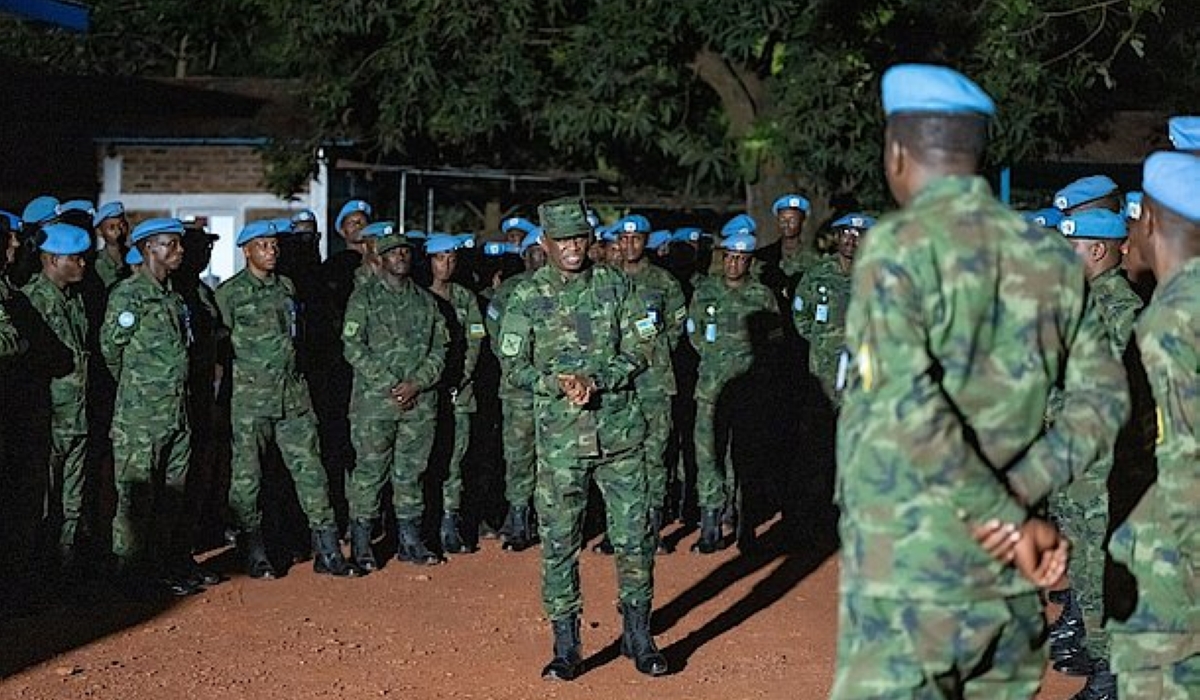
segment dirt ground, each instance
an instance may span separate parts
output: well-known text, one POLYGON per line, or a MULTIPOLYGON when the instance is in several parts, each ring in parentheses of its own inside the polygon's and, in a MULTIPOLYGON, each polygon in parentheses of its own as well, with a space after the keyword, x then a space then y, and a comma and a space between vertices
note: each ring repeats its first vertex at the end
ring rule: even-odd
MULTIPOLYGON (((686 552, 695 535, 687 532, 677 552, 657 559, 655 621, 657 639, 672 663, 672 675, 654 680, 639 675, 615 647, 620 629, 611 559, 587 551, 581 559, 585 606, 583 637, 588 671, 573 684, 544 682, 538 675, 551 650, 548 626, 540 613, 537 549, 517 554, 502 551, 497 541, 484 541, 481 551, 429 569, 391 562, 380 572, 358 581, 315 576, 308 565, 299 564, 280 580, 262 583, 234 573, 229 581, 166 607, 128 603, 94 590, 30 602, 36 612, 12 613, 21 603, 10 599, 0 644, 0 698, 28 700, 88 699, 141 700, 168 698, 313 700, 319 698, 602 699, 667 698, 714 700, 825 698, 832 682, 835 653, 837 592, 837 559, 818 547, 798 554, 743 556, 733 547, 708 558, 686 552)), ((1082 683, 1049 672, 1041 700, 1068 699, 1082 683)), ((230 552, 215 552, 212 564, 232 564, 230 552)))

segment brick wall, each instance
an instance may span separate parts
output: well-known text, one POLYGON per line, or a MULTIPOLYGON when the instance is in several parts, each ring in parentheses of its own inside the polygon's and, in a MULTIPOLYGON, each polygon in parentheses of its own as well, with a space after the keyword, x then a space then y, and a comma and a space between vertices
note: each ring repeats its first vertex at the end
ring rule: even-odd
POLYGON ((145 193, 256 193, 264 191, 262 158, 253 146, 118 146, 113 149, 122 159, 122 191, 132 194, 145 193))

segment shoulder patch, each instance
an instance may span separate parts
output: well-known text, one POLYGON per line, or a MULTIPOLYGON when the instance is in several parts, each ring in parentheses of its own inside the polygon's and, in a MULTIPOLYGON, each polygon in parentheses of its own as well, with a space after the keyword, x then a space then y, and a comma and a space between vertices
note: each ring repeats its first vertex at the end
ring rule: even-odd
POLYGON ((122 328, 128 329, 133 327, 136 323, 136 315, 130 311, 122 311, 117 317, 117 324, 122 328))
POLYGON ((471 323, 468 332, 471 339, 480 339, 486 336, 486 329, 483 323, 471 323))
POLYGON ((674 320, 678 323, 682 323, 687 316, 687 311, 686 307, 680 306, 676 311, 674 315, 674 320))
POLYGON ((343 332, 343 336, 348 337, 356 335, 360 326, 356 321, 347 321, 344 326, 343 332))
POLYGON ((487 310, 487 316, 494 320, 499 320, 500 316, 500 312, 494 303, 488 305, 487 310))
POLYGON ((500 351, 503 356, 508 357, 513 357, 519 354, 522 343, 522 337, 513 333, 505 333, 502 339, 500 351))

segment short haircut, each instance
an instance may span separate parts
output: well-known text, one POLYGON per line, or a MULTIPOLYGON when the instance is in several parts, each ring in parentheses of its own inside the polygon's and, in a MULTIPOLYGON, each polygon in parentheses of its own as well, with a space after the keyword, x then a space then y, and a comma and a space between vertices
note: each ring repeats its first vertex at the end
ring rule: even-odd
POLYGON ((928 164, 949 161, 978 163, 982 158, 987 142, 988 119, 982 115, 941 113, 900 113, 890 117, 887 123, 891 137, 905 147, 920 161, 928 164))

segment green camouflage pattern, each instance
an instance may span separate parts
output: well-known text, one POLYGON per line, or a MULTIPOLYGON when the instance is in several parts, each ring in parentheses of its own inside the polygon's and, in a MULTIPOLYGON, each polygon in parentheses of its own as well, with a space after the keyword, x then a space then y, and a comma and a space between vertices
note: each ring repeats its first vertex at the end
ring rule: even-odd
POLYGON ((20 337, 7 310, 0 306, 0 358, 11 357, 20 353, 21 349, 20 337))
POLYGON ((1117 675, 1117 697, 1141 700, 1194 700, 1200 692, 1200 653, 1194 653, 1178 661, 1160 661, 1165 650, 1176 653, 1179 647, 1178 642, 1169 635, 1114 634, 1113 647, 1120 650, 1122 668, 1117 675))
POLYGON ((630 603, 648 603, 652 597, 653 548, 648 527, 646 472, 641 445, 647 428, 634 390, 636 375, 645 369, 655 334, 653 324, 626 275, 610 267, 593 266, 569 278, 553 266, 545 266, 520 283, 512 292, 501 327, 499 347, 504 379, 517 388, 534 394, 536 423, 537 481, 535 499, 542 545, 543 605, 550 620, 558 620, 581 610, 578 564, 589 481, 594 479, 604 495, 609 538, 614 548, 620 601, 630 603), (599 393, 585 406, 573 406, 561 393, 557 377, 564 373, 581 374, 595 380, 599 393))
POLYGON ((1158 476, 1123 523, 1116 527, 1108 548, 1114 559, 1126 566, 1138 582, 1136 606, 1128 619, 1111 621, 1113 666, 1120 678, 1125 672, 1156 668, 1165 676, 1169 667, 1189 659, 1191 690, 1196 691, 1197 657, 1200 653, 1200 605, 1195 567, 1200 557, 1200 530, 1196 526, 1196 504, 1200 499, 1200 447, 1195 430, 1200 421, 1200 325, 1196 316, 1200 305, 1200 258, 1192 258, 1168 279, 1162 280, 1136 325, 1136 338, 1157 407, 1158 436, 1155 451, 1158 476))
POLYGON ((350 409, 351 437, 358 457, 346 491, 351 518, 373 519, 380 514, 382 491, 390 475, 393 488, 393 507, 398 520, 419 519, 424 503, 420 480, 426 469, 434 437, 437 394, 433 391, 445 367, 447 348, 450 340, 444 319, 431 295, 407 278, 395 284, 379 277, 376 283, 358 286, 349 298, 342 334, 345 358, 354 369, 354 383, 350 409), (413 408, 402 412, 390 397, 391 388, 408 380, 420 389, 413 408))
POLYGON ((262 477, 262 456, 276 444, 287 469, 291 472, 300 504, 312 529, 333 525, 334 519, 328 492, 328 477, 321 462, 317 438, 317 424, 307 384, 299 371, 295 345, 299 332, 299 311, 294 284, 286 277, 270 274, 260 279, 246 268, 219 286, 214 295, 229 340, 232 369, 230 416, 232 426, 229 504, 235 523, 244 531, 259 530, 263 521, 259 501, 262 477))
POLYGON ((838 665, 830 700, 904 699, 919 700, 942 700, 952 698, 968 700, 1027 700, 1037 693, 1047 660, 1042 642, 1045 624, 1036 594, 964 603, 877 598, 844 592, 839 603, 838 665))
POLYGON ((587 218, 586 207, 581 199, 574 197, 563 197, 543 203, 538 208, 539 223, 546 235, 553 239, 565 239, 583 236, 589 236, 593 235, 593 229, 587 218))
POLYGON ((843 594, 955 604, 1012 597, 1033 589, 1015 570, 992 559, 972 538, 970 526, 988 521, 1024 522, 1031 506, 1111 452, 1115 437, 1130 409, 1124 369, 1104 343, 1104 330, 1089 306, 1082 264, 1062 237, 1030 226, 994 198, 985 180, 977 177, 942 177, 931 182, 902 210, 883 217, 857 252, 845 340, 853 354, 837 430, 838 468, 836 498, 839 503, 843 594), (1046 433, 1042 421, 1052 385, 1064 385, 1064 408, 1046 433))
POLYGON ((718 418, 718 404, 723 390, 731 380, 748 372, 755 360, 754 325, 770 323, 772 327, 767 333, 776 333, 779 315, 777 298, 765 285, 748 279, 738 288, 729 288, 722 277, 706 277, 697 284, 688 311, 687 329, 689 340, 700 357, 695 395, 697 407, 694 435, 696 457, 698 502, 703 509, 722 508, 732 496, 733 485, 728 478, 731 472, 726 457, 729 440, 729 422, 718 418))
POLYGON ((850 273, 842 271, 839 256, 827 256, 815 265, 798 283, 792 306, 793 323, 800 336, 809 341, 809 368, 825 393, 836 406, 840 395, 837 385, 837 376, 840 359, 845 348, 845 316, 849 303, 851 280, 850 273))
POLYGON ((1133 290, 1118 266, 1099 274, 1089 282, 1092 297, 1095 301, 1101 324, 1107 329, 1110 346, 1115 356, 1119 357, 1123 356, 1132 337, 1137 317, 1144 305, 1141 299, 1133 290))
POLYGON ((169 282, 159 283, 145 270, 113 286, 100 335, 101 348, 107 366, 117 385, 111 432, 118 506, 113 521, 113 553, 125 562, 142 558, 160 559, 170 554, 178 518, 183 507, 184 489, 190 457, 190 431, 186 407, 189 331, 186 306, 169 282))
POLYGON ((117 260, 110 256, 106 250, 100 250, 95 257, 93 268, 105 288, 109 289, 118 282, 129 276, 130 270, 123 260, 117 260))
POLYGON ((686 300, 679 284, 669 272, 644 260, 642 266, 638 271, 625 271, 633 283, 634 292, 653 321, 655 334, 646 370, 637 376, 635 386, 647 423, 647 432, 644 444, 650 505, 663 508, 667 495, 669 476, 665 458, 672 427, 671 399, 677 392, 676 380, 672 360, 673 354, 682 336, 687 314, 686 300))
POLYGON ((471 416, 477 409, 474 387, 474 373, 482 346, 487 334, 478 298, 467 288, 452 282, 449 287, 451 297, 447 300, 431 292, 447 325, 450 341, 447 351, 446 367, 442 376, 440 387, 453 412, 453 437, 447 475, 443 485, 443 507, 449 511, 458 511, 461 504, 463 463, 469 445, 471 416))
MULTIPOLYGON (((536 483, 536 459, 533 396, 532 392, 519 390, 501 376, 498 393, 501 400, 502 446, 505 463, 505 498, 510 505, 526 506, 533 496, 536 483)), ((500 328, 511 292, 524 280, 531 276, 532 272, 522 272, 503 281, 496 289, 488 305, 484 320, 493 353, 499 357, 500 328)))
POLYGON ((59 509, 59 545, 73 546, 82 508, 85 483, 85 460, 88 441, 87 404, 89 350, 87 345, 88 325, 82 296, 71 286, 62 291, 40 272, 22 290, 42 321, 38 332, 31 339, 28 361, 31 369, 49 388, 49 433, 50 447, 47 468, 51 497, 59 509))

